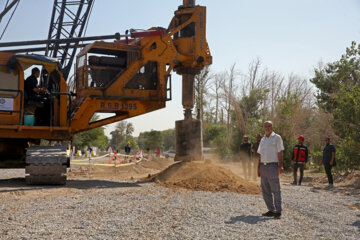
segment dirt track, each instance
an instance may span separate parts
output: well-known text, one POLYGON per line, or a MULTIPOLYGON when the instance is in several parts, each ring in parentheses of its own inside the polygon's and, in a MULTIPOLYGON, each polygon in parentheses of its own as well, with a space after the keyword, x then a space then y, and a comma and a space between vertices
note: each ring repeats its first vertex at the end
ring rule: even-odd
POLYGON ((85 166, 72 168, 67 186, 58 187, 36 186, 26 186, 23 178, 24 170, 0 170, 0 239, 164 239, 326 239, 356 239, 360 233, 360 190, 345 186, 337 187, 331 191, 323 190, 324 176, 309 172, 304 186, 292 186, 288 184, 291 180, 291 174, 282 175, 282 184, 284 208, 282 220, 275 220, 261 217, 261 213, 266 211, 261 195, 247 195, 232 193, 215 193, 199 191, 168 189, 153 183, 137 181, 136 179, 158 172, 160 163, 148 163, 148 168, 143 166, 129 167, 128 171, 120 169, 89 169, 85 166), (310 180, 320 182, 310 187, 310 180))

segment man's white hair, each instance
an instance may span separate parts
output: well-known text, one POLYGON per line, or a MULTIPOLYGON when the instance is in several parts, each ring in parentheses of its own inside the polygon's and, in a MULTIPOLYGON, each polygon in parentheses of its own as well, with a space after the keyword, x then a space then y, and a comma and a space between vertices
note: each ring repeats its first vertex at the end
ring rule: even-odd
POLYGON ((265 122, 264 125, 267 123, 269 123, 272 127, 273 125, 272 121, 269 120, 265 122))

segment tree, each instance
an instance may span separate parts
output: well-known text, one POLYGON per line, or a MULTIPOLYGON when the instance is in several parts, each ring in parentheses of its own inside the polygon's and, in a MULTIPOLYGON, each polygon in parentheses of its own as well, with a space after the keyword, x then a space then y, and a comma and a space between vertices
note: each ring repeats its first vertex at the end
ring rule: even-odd
POLYGON ((130 143, 131 149, 132 150, 139 150, 139 147, 137 141, 134 137, 130 136, 125 139, 118 145, 116 149, 119 150, 124 150, 125 146, 129 143, 130 143))
MULTIPOLYGON (((235 64, 233 64, 230 68, 229 72, 226 73, 226 77, 222 87, 223 92, 224 104, 224 108, 226 112, 226 119, 227 133, 227 137, 228 141, 230 141, 231 131, 231 117, 233 109, 234 102, 236 102, 236 98, 234 93, 236 88, 235 83, 236 78, 238 74, 237 70, 235 68, 235 64)), ((224 116, 220 117, 223 118, 223 117, 224 116)))
POLYGON ((342 56, 340 60, 323 66, 319 66, 315 71, 315 77, 310 80, 319 90, 316 96, 318 106, 331 114, 330 122, 334 128, 336 134, 342 138, 339 141, 339 152, 341 156, 338 160, 338 168, 346 169, 360 166, 360 157, 356 150, 360 149, 360 61, 360 44, 358 45, 353 41, 351 46, 346 49, 346 53, 342 56))
POLYGON ((162 136, 160 131, 151 130, 150 132, 144 132, 140 133, 138 140, 138 144, 141 149, 148 149, 152 150, 156 149, 157 145, 160 145, 162 149, 163 147, 163 141, 162 136))
POLYGON ((121 142, 126 141, 126 139, 130 137, 134 131, 134 128, 132 123, 129 123, 125 121, 121 121, 116 125, 115 130, 110 133, 112 137, 111 136, 110 145, 113 149, 116 149, 119 145, 121 142))
POLYGON ((176 146, 176 142, 175 129, 169 129, 161 132, 163 143, 163 148, 166 150, 175 150, 176 146))
POLYGON ((227 137, 226 136, 226 127, 225 125, 211 124, 206 124, 204 127, 204 138, 203 136, 204 146, 207 146, 215 148, 216 148, 219 155, 223 157, 229 154, 230 150, 227 137))
POLYGON ((131 123, 126 123, 125 132, 125 136, 128 137, 132 136, 133 133, 135 129, 134 128, 133 124, 131 123))
POLYGON ((201 72, 195 76, 195 82, 194 86, 195 90, 195 111, 200 110, 200 118, 203 122, 204 108, 206 104, 206 100, 205 100, 208 93, 207 89, 211 79, 213 78, 212 74, 210 72, 210 67, 208 64, 201 72))
POLYGON ((225 72, 223 72, 221 73, 215 74, 210 88, 213 92, 213 94, 209 96, 211 96, 215 98, 215 113, 214 122, 216 125, 219 121, 220 117, 220 110, 219 110, 221 103, 220 104, 221 98, 221 88, 224 84, 225 78, 225 72))
MULTIPOLYGON (((103 126, 98 128, 92 129, 81 133, 75 134, 73 142, 73 144, 76 148, 80 149, 85 148, 88 146, 92 146, 97 147, 101 149, 105 149, 108 145, 108 139, 105 135, 103 126)), ((91 120, 91 121, 95 121, 100 118, 99 117, 98 115, 94 115, 91 120)))

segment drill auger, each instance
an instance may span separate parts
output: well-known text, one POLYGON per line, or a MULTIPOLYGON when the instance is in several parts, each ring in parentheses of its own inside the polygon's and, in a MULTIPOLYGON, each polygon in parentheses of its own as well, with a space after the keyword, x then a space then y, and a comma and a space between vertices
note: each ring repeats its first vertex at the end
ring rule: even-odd
MULTIPOLYGON (((176 154, 175 161, 189 161, 202 160, 203 149, 202 138, 202 124, 200 119, 193 119, 192 112, 194 105, 194 100, 195 96, 194 89, 194 83, 195 75, 199 73, 201 69, 189 66, 187 67, 183 67, 178 73, 182 75, 182 103, 184 110, 184 120, 176 121, 176 154)), ((206 22, 205 13, 200 14, 200 22, 199 26, 190 24, 183 32, 184 37, 181 41, 188 41, 189 48, 184 50, 188 54, 192 54, 197 50, 196 47, 199 47, 202 51, 205 47, 205 20, 206 22), (195 40, 199 45, 195 44, 195 50, 191 42, 195 40)), ((189 10, 195 8, 195 0, 184 0, 183 4, 175 14, 176 22, 180 23, 187 21, 190 17, 189 10)), ((203 59, 201 56, 196 59, 197 63, 205 63, 202 66, 212 63, 210 59, 203 59)))

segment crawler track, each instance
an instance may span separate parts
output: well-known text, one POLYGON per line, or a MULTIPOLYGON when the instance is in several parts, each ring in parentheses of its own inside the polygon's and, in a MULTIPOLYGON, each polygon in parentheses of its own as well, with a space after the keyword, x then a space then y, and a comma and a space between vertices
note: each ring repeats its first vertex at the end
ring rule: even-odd
POLYGON ((66 153, 66 148, 62 146, 33 146, 35 147, 30 147, 27 151, 25 173, 30 175, 26 176, 26 184, 43 185, 64 185, 66 182, 66 174, 68 163, 68 159, 66 153))

